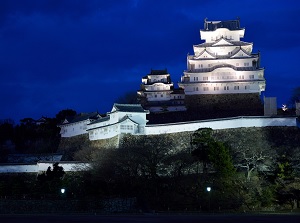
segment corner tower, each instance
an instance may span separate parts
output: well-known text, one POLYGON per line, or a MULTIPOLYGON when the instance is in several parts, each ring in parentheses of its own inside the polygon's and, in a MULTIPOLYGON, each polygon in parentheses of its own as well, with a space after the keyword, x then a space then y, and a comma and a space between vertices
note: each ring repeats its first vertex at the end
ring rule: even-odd
POLYGON ((204 29, 200 30, 200 36, 204 43, 193 46, 194 55, 187 55, 187 68, 179 83, 179 87, 184 89, 186 106, 190 108, 229 110, 249 111, 254 110, 260 111, 263 107, 260 98, 261 92, 265 90, 264 68, 260 67, 260 53, 252 53, 253 44, 239 40, 244 37, 245 29, 240 27, 240 23, 239 19, 226 21, 208 21, 204 19, 204 29))

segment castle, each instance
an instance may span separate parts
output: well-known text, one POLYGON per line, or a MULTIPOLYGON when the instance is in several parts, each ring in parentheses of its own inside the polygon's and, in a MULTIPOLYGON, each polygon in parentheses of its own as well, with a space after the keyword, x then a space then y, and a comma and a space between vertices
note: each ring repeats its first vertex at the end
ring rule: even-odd
POLYGON ((260 97, 261 92, 265 91, 265 87, 264 68, 260 68, 260 53, 252 53, 253 44, 239 40, 244 37, 245 29, 240 27, 240 20, 220 21, 208 21, 205 18, 204 25, 204 29, 200 30, 200 38, 206 42, 193 46, 194 55, 187 55, 187 67, 179 83, 178 94, 173 94, 176 92, 170 77, 166 70, 158 71, 151 70, 151 73, 142 79, 141 89, 138 93, 142 105, 152 112, 165 111, 182 111, 186 107, 190 109, 212 111, 220 110, 221 112, 228 111, 240 115, 244 112, 245 115, 260 115, 262 111, 262 105, 260 97), (157 108, 160 104, 160 110, 157 108), (180 100, 184 99, 184 103, 180 100), (233 108, 232 104, 236 105, 233 108))
POLYGON ((147 75, 143 77, 140 89, 137 94, 141 104, 114 104, 110 112, 103 116, 97 113, 81 114, 65 121, 60 125, 62 138, 71 137, 88 133, 89 140, 98 140, 107 139, 124 134, 141 135, 162 134, 186 131, 194 131, 200 128, 205 127, 216 129, 248 127, 279 126, 296 126, 296 117, 274 117, 276 110, 276 101, 266 99, 265 113, 269 116, 263 116, 263 104, 260 98, 261 92, 265 91, 264 68, 260 67, 260 53, 252 53, 253 44, 239 40, 244 37, 245 29, 240 27, 240 19, 227 21, 209 21, 205 18, 204 29, 200 30, 201 39, 206 42, 193 46, 194 55, 187 55, 187 68, 178 84, 180 88, 175 88, 170 75, 167 70, 153 70, 147 75), (210 115, 215 114, 230 114, 223 117, 217 116, 207 120, 199 119, 195 116, 193 120, 183 119, 179 122, 176 118, 171 122, 156 124, 149 123, 147 119, 150 113, 160 113, 163 112, 172 112, 175 117, 183 117, 185 113, 192 114, 205 113, 210 115))

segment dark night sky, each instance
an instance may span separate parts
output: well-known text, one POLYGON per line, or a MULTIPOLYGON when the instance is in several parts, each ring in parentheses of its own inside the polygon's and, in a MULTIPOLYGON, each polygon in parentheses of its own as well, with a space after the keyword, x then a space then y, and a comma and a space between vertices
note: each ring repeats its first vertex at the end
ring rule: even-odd
POLYGON ((241 40, 254 43, 254 52, 261 51, 262 66, 266 68, 265 73, 267 84, 265 95, 278 97, 278 107, 290 98, 292 89, 300 85, 299 63, 300 59, 300 0, 254 0, 250 1, 232 0, 216 0, 212 1, 202 0, 84 0, 0 0, 0 72, 1 76, 0 89, 0 119, 12 118, 16 121, 26 117, 37 119, 42 116, 53 117, 61 110, 69 108, 81 112, 97 111, 104 113, 110 110, 115 100, 127 92, 138 90, 143 77, 152 69, 162 69, 167 68, 175 85, 186 68, 186 53, 193 54, 192 45, 201 43, 199 32, 202 27, 205 16, 210 20, 230 20, 240 17, 242 27, 246 28, 245 37, 241 40))

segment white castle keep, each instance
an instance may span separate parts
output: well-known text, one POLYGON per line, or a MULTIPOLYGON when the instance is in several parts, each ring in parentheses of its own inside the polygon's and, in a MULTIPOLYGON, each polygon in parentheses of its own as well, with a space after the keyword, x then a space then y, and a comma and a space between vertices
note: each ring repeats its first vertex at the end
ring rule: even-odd
POLYGON ((245 29, 240 27, 240 20, 222 21, 207 21, 205 18, 204 25, 204 29, 200 30, 201 41, 202 39, 206 42, 193 46, 194 55, 187 55, 187 69, 184 73, 179 84, 179 87, 184 89, 186 95, 220 94, 260 93, 265 90, 264 69, 260 67, 260 53, 252 54, 253 44, 251 43, 241 41, 240 39, 244 37, 245 29))

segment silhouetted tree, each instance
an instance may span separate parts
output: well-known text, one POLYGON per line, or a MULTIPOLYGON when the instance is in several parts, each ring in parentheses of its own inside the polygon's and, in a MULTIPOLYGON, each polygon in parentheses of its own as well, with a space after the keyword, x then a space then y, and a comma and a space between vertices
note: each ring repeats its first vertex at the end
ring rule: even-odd
POLYGON ((16 146, 16 150, 23 153, 51 153, 56 152, 60 138, 59 134, 60 130, 57 126, 56 119, 46 118, 45 122, 41 124, 37 124, 32 118, 21 119, 19 126, 18 124, 15 128, 14 135, 14 142, 16 146))
POLYGON ((290 103, 294 106, 295 102, 300 102, 300 87, 297 87, 292 90, 292 94, 290 99, 290 103))
POLYGON ((296 175, 296 173, 294 170, 292 166, 292 162, 291 158, 287 156, 285 154, 278 157, 274 172, 275 182, 276 188, 277 198, 280 204, 282 204, 287 203, 291 205, 291 209, 293 209, 298 205, 299 207, 300 195, 300 177, 296 175))
POLYGON ((131 92, 128 92, 116 99, 116 103, 125 104, 136 104, 138 103, 137 96, 137 92, 135 91, 131 92))
POLYGON ((0 148, 4 142, 8 140, 12 140, 13 138, 14 127, 14 123, 13 120, 9 119, 4 119, 6 120, 0 120, 0 148))
POLYGON ((76 115, 78 113, 74 110, 70 109, 67 109, 59 111, 56 115, 57 124, 59 124, 64 121, 67 117, 72 117, 76 115))
POLYGON ((192 154, 198 161, 202 162, 203 168, 202 172, 205 174, 207 173, 209 161, 209 150, 215 145, 215 141, 212 135, 213 130, 210 128, 201 128, 194 132, 192 136, 191 142, 192 148, 192 154))
POLYGON ((38 175, 37 179, 41 186, 42 192, 44 189, 44 192, 49 193, 57 193, 62 185, 62 179, 65 174, 63 167, 59 166, 59 163, 54 163, 52 168, 49 166, 46 171, 38 175))

